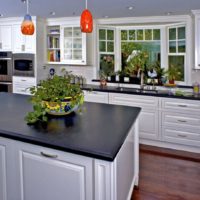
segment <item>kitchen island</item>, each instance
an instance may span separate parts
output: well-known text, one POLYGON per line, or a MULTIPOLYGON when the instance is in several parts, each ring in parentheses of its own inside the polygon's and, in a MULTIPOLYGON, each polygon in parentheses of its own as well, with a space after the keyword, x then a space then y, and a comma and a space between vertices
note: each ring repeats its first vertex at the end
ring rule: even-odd
POLYGON ((82 113, 73 113, 65 117, 50 117, 47 124, 38 123, 29 127, 24 120, 26 113, 32 110, 32 106, 28 101, 29 97, 22 95, 4 93, 0 93, 0 111, 1 115, 0 120, 0 199, 5 200, 60 200, 64 199, 75 200, 83 199, 88 200, 121 200, 130 199, 133 188, 133 186, 138 184, 139 163, 138 118, 141 109, 136 107, 131 107, 91 103, 84 103, 82 113))

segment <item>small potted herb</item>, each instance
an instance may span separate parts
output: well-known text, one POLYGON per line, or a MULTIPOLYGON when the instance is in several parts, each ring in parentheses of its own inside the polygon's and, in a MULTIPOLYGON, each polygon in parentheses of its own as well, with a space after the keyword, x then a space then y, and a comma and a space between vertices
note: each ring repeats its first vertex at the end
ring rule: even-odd
POLYGON ((71 81, 71 77, 68 73, 63 76, 54 75, 52 78, 48 78, 47 80, 42 80, 39 85, 40 86, 35 86, 30 88, 31 96, 30 100, 33 105, 33 111, 28 113, 27 114, 25 118, 28 124, 32 124, 38 121, 42 121, 46 122, 48 119, 47 114, 60 115, 65 115, 70 113, 76 109, 81 105, 83 104, 84 96, 79 84, 72 84, 71 81))

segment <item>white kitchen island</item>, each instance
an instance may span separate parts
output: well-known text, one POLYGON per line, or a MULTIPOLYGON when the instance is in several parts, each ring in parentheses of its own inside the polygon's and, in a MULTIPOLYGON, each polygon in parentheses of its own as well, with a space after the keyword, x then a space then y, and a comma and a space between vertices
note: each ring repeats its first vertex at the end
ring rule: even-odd
POLYGON ((0 100, 6 104, 0 106, 0 111, 4 117, 0 119, 0 199, 5 200, 92 200, 130 200, 134 185, 138 185, 139 162, 138 119, 140 108, 134 108, 119 106, 90 103, 85 103, 86 112, 82 114, 77 113, 66 117, 58 118, 50 118, 47 125, 39 124, 32 126, 27 125, 23 120, 25 113, 32 107, 27 101, 27 97, 22 95, 4 94, 0 94, 0 100))

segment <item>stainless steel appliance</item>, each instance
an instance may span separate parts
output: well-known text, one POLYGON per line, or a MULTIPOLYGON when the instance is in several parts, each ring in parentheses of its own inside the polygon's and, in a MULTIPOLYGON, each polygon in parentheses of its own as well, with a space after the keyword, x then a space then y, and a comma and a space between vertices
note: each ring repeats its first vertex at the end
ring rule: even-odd
POLYGON ((12 58, 12 52, 0 52, 0 92, 12 92, 12 69, 13 71, 12 63, 13 65, 12 58))
POLYGON ((12 52, 0 52, 0 81, 12 81, 12 52))
POLYGON ((21 76, 34 77, 35 65, 35 55, 30 53, 16 53, 14 54, 13 55, 13 75, 16 76, 21 76))

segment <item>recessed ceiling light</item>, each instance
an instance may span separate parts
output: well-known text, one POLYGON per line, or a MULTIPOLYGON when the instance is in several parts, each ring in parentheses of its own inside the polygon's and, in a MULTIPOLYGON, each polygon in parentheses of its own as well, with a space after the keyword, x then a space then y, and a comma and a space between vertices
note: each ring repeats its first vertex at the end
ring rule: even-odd
POLYGON ((51 10, 50 15, 55 16, 56 13, 53 11, 52 12, 51 10))
POLYGON ((26 3, 26 0, 21 0, 22 3, 26 3))
POLYGON ((128 6, 127 9, 129 10, 133 10, 134 6, 128 6))
POLYGON ((0 17, 3 17, 3 14, 0 14, 0 17))
POLYGON ((164 14, 168 15, 168 16, 172 14, 172 12, 167 12, 164 14))
POLYGON ((105 15, 107 16, 102 16, 105 18, 109 18, 109 16, 105 15))

